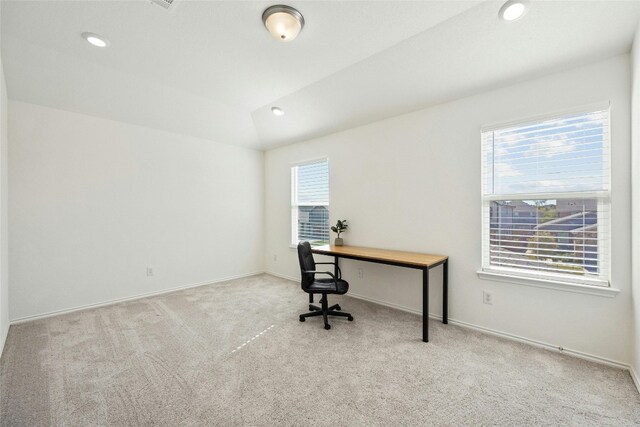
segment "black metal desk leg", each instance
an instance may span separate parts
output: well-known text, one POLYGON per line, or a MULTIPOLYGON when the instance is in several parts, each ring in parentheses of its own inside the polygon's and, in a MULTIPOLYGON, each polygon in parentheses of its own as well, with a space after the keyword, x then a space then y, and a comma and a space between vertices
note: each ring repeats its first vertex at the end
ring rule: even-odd
POLYGON ((448 259, 443 264, 443 304, 442 319, 442 323, 448 324, 448 259))
POLYGON ((423 271, 423 341, 428 343, 428 330, 429 308, 429 269, 425 268, 423 271))

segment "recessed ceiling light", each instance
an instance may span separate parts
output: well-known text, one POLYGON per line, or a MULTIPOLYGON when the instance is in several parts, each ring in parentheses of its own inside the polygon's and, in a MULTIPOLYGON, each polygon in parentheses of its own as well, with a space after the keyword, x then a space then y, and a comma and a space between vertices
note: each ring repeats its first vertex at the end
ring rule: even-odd
POLYGON ((529 4, 529 0, 509 0, 502 6, 499 12, 499 17, 506 21, 513 21, 518 19, 522 17, 527 12, 529 4))
POLYGON ((276 106, 275 106, 271 108, 272 113, 277 116, 281 116, 284 115, 284 111, 280 108, 276 106))
POLYGON ((287 42, 295 39, 304 26, 305 22, 304 18, 299 11, 289 6, 283 5, 276 5, 268 8, 262 13, 262 19, 265 26, 272 36, 278 40, 283 42, 287 42))
POLYGON ((109 46, 109 41, 103 37, 94 33, 88 32, 84 32, 80 35, 88 42, 94 46, 103 48, 109 46))

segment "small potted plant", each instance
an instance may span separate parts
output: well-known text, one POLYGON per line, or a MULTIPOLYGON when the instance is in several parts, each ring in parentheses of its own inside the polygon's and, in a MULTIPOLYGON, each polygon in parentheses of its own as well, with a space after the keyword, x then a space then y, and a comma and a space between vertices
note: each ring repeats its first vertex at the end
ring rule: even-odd
POLYGON ((331 227, 331 230, 336 233, 337 233, 337 237, 335 240, 334 244, 337 246, 342 246, 343 244, 343 239, 339 237, 341 233, 346 231, 348 227, 347 220, 338 220, 336 225, 331 227))

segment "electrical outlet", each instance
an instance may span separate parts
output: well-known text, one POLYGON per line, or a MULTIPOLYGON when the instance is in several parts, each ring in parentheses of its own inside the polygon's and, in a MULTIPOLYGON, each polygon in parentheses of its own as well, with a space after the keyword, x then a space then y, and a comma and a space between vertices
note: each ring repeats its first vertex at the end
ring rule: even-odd
POLYGON ((147 267, 146 272, 147 276, 152 276, 154 275, 153 268, 151 267, 147 267))
POLYGON ((485 304, 492 305, 493 303, 493 298, 492 293, 491 293, 487 291, 483 291, 483 303, 485 304))
POLYGON ((364 276, 364 272, 362 268, 359 268, 358 271, 358 278, 362 279, 364 276))

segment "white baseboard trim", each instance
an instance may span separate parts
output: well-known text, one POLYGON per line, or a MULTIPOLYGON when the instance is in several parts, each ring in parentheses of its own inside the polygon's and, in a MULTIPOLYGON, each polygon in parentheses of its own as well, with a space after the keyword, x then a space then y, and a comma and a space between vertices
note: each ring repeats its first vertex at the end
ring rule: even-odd
POLYGON ((293 277, 269 271, 265 271, 266 274, 274 276, 280 278, 296 282, 300 283, 300 277, 293 277))
MULTIPOLYGON (((602 364, 616 368, 629 370, 631 366, 625 363, 610 359, 572 349, 563 348, 549 343, 520 336, 484 327, 458 320, 449 318, 449 323, 455 324, 464 327, 511 340, 520 342, 549 350, 554 352, 566 354, 574 357, 602 364)), ((430 316, 441 320, 441 316, 434 316, 430 316)))
MULTIPOLYGON (((561 349, 560 346, 554 345, 544 342, 493 329, 454 319, 450 317, 449 323, 470 329, 515 341, 525 343, 556 352, 570 355, 578 358, 595 362, 617 368, 629 370, 631 373, 631 366, 621 362, 579 351, 565 348, 561 349)), ((350 292, 346 295, 359 299, 381 305, 422 316, 422 311, 416 310, 408 307, 371 298, 350 292)), ((441 320, 441 315, 429 313, 429 317, 434 319, 441 320)), ((635 377, 636 386, 640 384, 635 377)))
MULTIPOLYGON (((422 316, 422 311, 410 308, 405 306, 387 302, 368 297, 358 294, 350 292, 346 295, 358 299, 396 309, 418 315, 422 316)), ((429 313, 429 317, 433 317, 435 316, 429 313)))
POLYGON ((213 284, 224 282, 231 280, 238 279, 263 274, 265 271, 259 271, 238 275, 230 276, 213 280, 174 287, 167 289, 159 290, 111 300, 64 309, 52 311, 50 312, 13 319, 10 321, 10 325, 14 325, 27 322, 46 318, 99 307, 107 306, 119 303, 165 294, 187 289, 213 284))
POLYGON ((0 357, 1 359, 4 349, 4 348, 8 334, 10 323, 6 328, 2 328, 5 330, 0 330, 0 357))
POLYGON ((640 379, 637 374, 633 366, 634 365, 630 365, 629 370, 629 372, 638 392, 640 393, 640 379))

